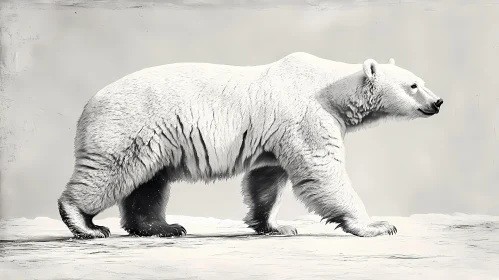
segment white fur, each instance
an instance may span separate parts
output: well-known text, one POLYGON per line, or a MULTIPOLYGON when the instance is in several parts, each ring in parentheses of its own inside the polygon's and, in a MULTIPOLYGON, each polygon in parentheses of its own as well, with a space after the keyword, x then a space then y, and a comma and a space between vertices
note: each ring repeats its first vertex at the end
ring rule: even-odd
MULTIPOLYGON (((345 154, 343 140, 345 133, 376 122, 387 117, 407 118, 426 117, 416 110, 436 101, 436 96, 424 87, 424 82, 410 72, 394 65, 395 61, 391 59, 389 64, 379 64, 371 58, 360 64, 350 64, 323 59, 306 53, 294 53, 267 65, 245 67, 199 63, 180 63, 147 68, 131 74, 103 88, 88 102, 79 121, 75 144, 76 168, 66 192, 84 212, 94 214, 122 199, 164 167, 171 167, 171 180, 208 181, 230 177, 258 166, 280 165, 288 174, 295 193, 311 210, 330 220, 340 217, 344 231, 363 236, 371 236, 391 232, 391 227, 373 226, 362 202, 353 189, 345 169, 345 154), (275 160, 259 161, 258 157, 265 151, 275 155, 275 160), (416 94, 410 95, 410 85, 415 82, 422 86, 416 94)), ((271 218, 274 224, 277 212, 272 211, 271 218)))

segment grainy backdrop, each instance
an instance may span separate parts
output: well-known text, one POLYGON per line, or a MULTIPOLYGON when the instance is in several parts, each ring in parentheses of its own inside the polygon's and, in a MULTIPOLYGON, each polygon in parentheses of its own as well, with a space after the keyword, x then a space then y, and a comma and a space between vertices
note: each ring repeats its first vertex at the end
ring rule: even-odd
MULTIPOLYGON (((427 81, 427 86, 445 100, 441 113, 429 119, 383 124, 375 128, 347 135, 347 163, 353 183, 371 215, 407 215, 415 213, 450 213, 457 212, 499 215, 497 200, 499 196, 499 71, 499 1, 301 1, 200 1, 146 1, 125 1, 120 4, 103 1, 26 1, 2 1, 0 15, 1 90, 0 95, 1 214, 5 217, 27 217, 46 216, 58 218, 56 200, 70 176, 73 168, 73 144, 76 122, 87 100, 101 88, 126 74, 146 67, 175 62, 204 62, 241 65, 254 65, 272 62, 292 52, 302 51, 333 60, 357 63, 371 57, 384 64, 393 56, 399 65, 412 71, 427 81)), ((240 195, 240 177, 210 185, 178 183, 174 185, 167 214, 241 219, 246 211, 240 195)), ((307 212, 288 192, 278 218, 289 219, 307 212)), ((115 216, 119 213, 115 206, 99 217, 115 216)))

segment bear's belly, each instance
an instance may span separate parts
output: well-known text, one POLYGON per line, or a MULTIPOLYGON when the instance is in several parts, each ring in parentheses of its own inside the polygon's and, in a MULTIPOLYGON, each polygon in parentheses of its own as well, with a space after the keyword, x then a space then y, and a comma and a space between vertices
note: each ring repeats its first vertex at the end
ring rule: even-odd
POLYGON ((169 176, 175 180, 179 180, 193 182, 201 181, 210 182, 222 179, 227 179, 241 174, 249 170, 265 166, 277 166, 278 162, 273 154, 269 152, 265 152, 262 147, 258 146, 253 148, 245 141, 249 140, 242 138, 245 140, 237 139, 232 142, 234 143, 229 149, 214 145, 212 150, 201 145, 202 148, 192 144, 196 141, 184 145, 173 153, 172 161, 167 166, 169 176))

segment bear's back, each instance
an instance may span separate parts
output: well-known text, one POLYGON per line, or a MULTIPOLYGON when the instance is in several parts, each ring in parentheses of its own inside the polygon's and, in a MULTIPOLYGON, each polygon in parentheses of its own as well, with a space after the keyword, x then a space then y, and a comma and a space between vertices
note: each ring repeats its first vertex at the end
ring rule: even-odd
POLYGON ((179 63, 164 65, 143 69, 125 76, 103 88, 89 100, 84 109, 78 122, 77 136, 75 140, 77 148, 83 145, 106 149, 110 147, 114 150, 118 150, 129 145, 129 137, 135 137, 138 131, 142 134, 152 133, 142 127, 171 126, 177 126, 182 124, 186 130, 192 127, 199 127, 207 130, 217 128, 230 129, 227 133, 237 135, 249 122, 250 107, 255 105, 250 105, 249 88, 258 84, 257 80, 264 75, 267 65, 245 67, 202 63, 179 63), (231 126, 227 126, 228 121, 234 122, 231 126))

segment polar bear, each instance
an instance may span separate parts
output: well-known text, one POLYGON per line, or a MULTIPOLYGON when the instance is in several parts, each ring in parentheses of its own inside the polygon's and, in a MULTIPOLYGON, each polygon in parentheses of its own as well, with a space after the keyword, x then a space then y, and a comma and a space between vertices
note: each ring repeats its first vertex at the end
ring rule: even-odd
POLYGON ((345 133, 372 125, 385 118, 408 119, 425 118, 438 113, 443 100, 426 88, 424 81, 412 73, 395 65, 393 58, 386 64, 378 64, 374 59, 367 59, 361 64, 350 64, 328 60, 306 53, 299 52, 290 54, 270 64, 244 67, 203 63, 177 63, 143 69, 117 80, 96 93, 86 104, 77 124, 74 172, 57 202, 62 219, 76 238, 101 238, 110 236, 109 228, 92 223, 93 217, 108 207, 118 204, 123 228, 132 235, 168 237, 186 235, 185 227, 177 224, 168 224, 165 218, 165 208, 168 201, 171 184, 179 180, 210 182, 244 173, 242 185, 244 200, 250 209, 244 221, 259 234, 297 234, 297 230, 291 226, 277 225, 276 218, 283 190, 289 181, 294 193, 310 211, 322 216, 326 223, 335 223, 346 232, 361 237, 369 237, 396 233, 396 227, 387 222, 371 220, 363 203, 353 188, 345 167, 345 149, 343 141, 345 133))

